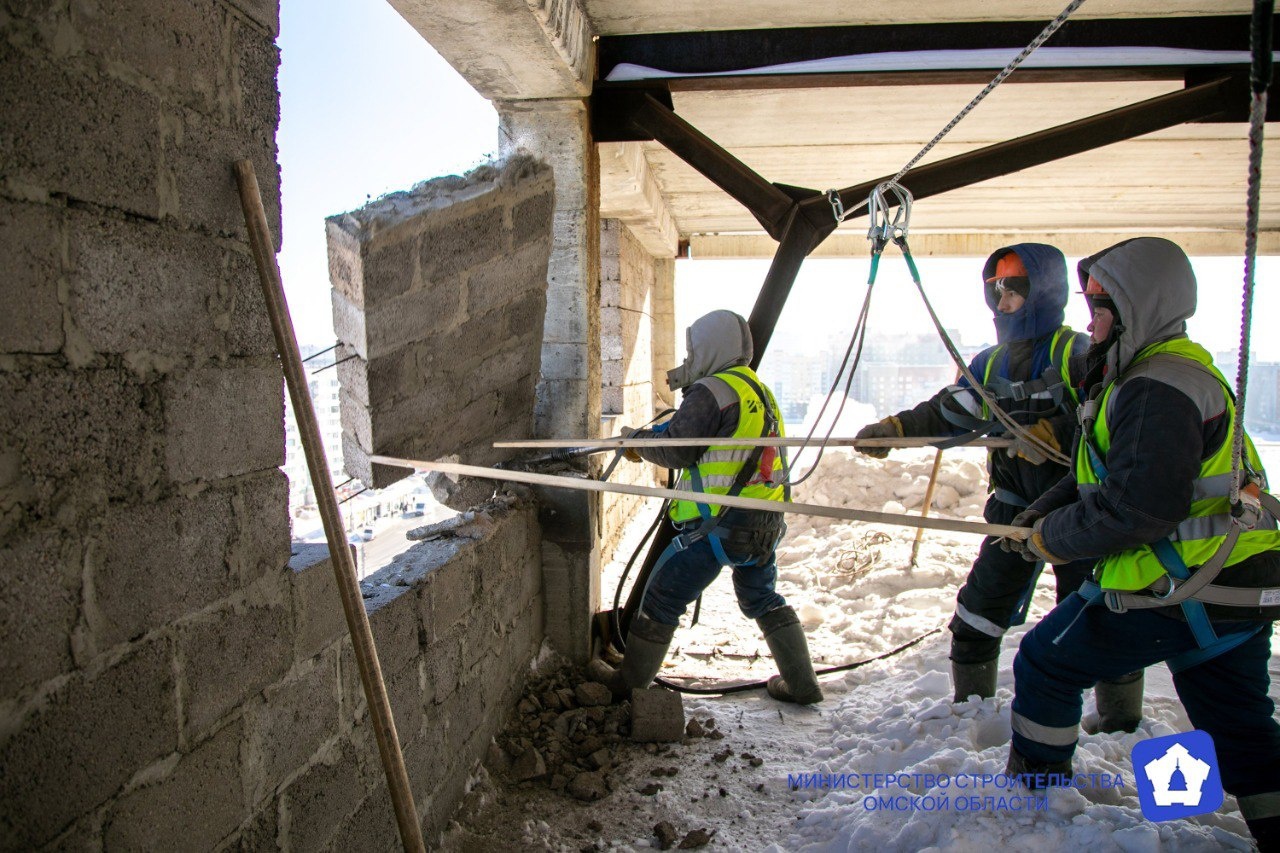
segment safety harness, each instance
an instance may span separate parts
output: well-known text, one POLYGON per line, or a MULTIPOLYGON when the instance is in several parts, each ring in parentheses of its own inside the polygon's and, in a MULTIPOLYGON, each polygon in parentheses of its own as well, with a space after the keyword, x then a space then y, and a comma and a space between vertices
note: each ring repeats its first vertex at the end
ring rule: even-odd
MULTIPOLYGON (((1074 388, 1070 384, 1068 351, 1075 334, 1068 326, 1062 326, 1054 332, 1050 343, 1049 362, 1037 378, 1015 382, 997 374, 993 376, 993 367, 1001 356, 1005 356, 1005 345, 999 345, 991 351, 985 365, 982 385, 1000 402, 1009 401, 1020 403, 1029 400, 1052 400, 1053 408, 1043 412, 1049 414, 1060 408, 1069 397, 1072 404, 1076 403, 1074 388)), ((991 433, 999 434, 1004 432, 1002 423, 991 414, 990 409, 984 400, 982 408, 985 418, 964 413, 967 408, 959 399, 959 395, 971 393, 970 386, 951 386, 940 407, 943 418, 951 425, 966 432, 938 444, 940 448, 962 446, 991 433)), ((1023 411, 1009 410, 1010 415, 1029 414, 1030 410, 1023 411)), ((1019 500, 1014 505, 1027 505, 1019 500)))
MULTIPOLYGON (((1104 589, 1097 581, 1087 579, 1078 592, 1086 602, 1076 619, 1089 607, 1101 603, 1114 613, 1179 606, 1197 643, 1197 649, 1169 659, 1167 663, 1174 673, 1183 671, 1234 649, 1261 631, 1266 622, 1242 631, 1218 636, 1205 609, 1205 604, 1250 608, 1259 608, 1280 605, 1280 589, 1228 587, 1212 583, 1227 563, 1243 531, 1255 529, 1262 521, 1262 512, 1280 520, 1280 501, 1259 487, 1259 476, 1245 465, 1241 470, 1248 485, 1239 492, 1240 500, 1231 506, 1231 526, 1211 557, 1192 572, 1168 536, 1149 545, 1167 574, 1167 587, 1162 591, 1147 594, 1104 589)), ((1106 481, 1108 472, 1093 432, 1104 394, 1099 394, 1080 406, 1077 413, 1082 432, 1082 445, 1099 485, 1106 481)), ((1179 359, 1212 377, 1234 403, 1234 394, 1218 375, 1193 359, 1179 359)), ((1053 641, 1058 644, 1075 623, 1074 619, 1053 641)), ((1159 354, 1151 358, 1180 358, 1176 356, 1159 354)))

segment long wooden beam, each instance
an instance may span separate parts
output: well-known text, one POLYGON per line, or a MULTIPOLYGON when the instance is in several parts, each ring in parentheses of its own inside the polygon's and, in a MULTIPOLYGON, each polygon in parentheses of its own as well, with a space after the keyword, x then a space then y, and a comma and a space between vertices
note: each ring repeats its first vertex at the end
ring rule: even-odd
MULTIPOLYGON (((682 447, 711 445, 741 447, 815 447, 824 443, 829 447, 859 446, 864 447, 913 448, 936 447, 938 442, 946 441, 948 437, 922 437, 874 438, 834 437, 824 441, 798 437, 766 438, 678 437, 653 436, 644 438, 556 439, 533 439, 496 441, 491 445, 496 448, 539 448, 543 449, 582 448, 620 449, 630 447, 682 447)), ((982 437, 969 442, 964 446, 990 448, 1007 448, 1013 444, 1013 440, 1005 437, 982 437)))
MULTIPOLYGON (((834 507, 803 503, 715 495, 698 502, 711 506, 724 506, 745 509, 912 527, 921 527, 956 532, 1024 539, 1031 534, 1030 528, 834 507)), ((603 493, 616 493, 673 500, 690 500, 697 496, 687 491, 599 481, 584 478, 542 474, 435 461, 416 460, 375 454, 370 460, 374 463, 455 475, 603 493)))

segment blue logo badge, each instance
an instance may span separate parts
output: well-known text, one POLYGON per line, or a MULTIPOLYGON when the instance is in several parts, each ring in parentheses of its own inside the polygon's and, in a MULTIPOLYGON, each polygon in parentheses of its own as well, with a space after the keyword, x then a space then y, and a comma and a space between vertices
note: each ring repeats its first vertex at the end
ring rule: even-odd
POLYGON ((1224 797, 1216 754, 1211 736, 1200 729, 1141 741, 1133 747, 1131 758, 1142 814, 1150 821, 1165 821, 1212 812, 1222 804, 1224 797))

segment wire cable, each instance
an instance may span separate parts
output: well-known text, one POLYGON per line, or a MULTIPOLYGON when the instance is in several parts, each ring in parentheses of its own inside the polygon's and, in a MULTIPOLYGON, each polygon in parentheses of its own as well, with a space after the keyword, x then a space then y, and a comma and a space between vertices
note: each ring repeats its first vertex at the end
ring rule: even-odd
MULTIPOLYGON (((692 687, 678 684, 666 678, 656 678, 655 682, 666 688, 682 693, 694 695, 727 695, 761 689, 767 685, 767 680, 714 687, 692 687)), ((824 675, 848 671, 862 667, 874 662, 891 658, 919 644, 929 637, 942 631, 944 626, 939 626, 889 651, 873 657, 840 666, 816 670, 815 675, 824 675)))

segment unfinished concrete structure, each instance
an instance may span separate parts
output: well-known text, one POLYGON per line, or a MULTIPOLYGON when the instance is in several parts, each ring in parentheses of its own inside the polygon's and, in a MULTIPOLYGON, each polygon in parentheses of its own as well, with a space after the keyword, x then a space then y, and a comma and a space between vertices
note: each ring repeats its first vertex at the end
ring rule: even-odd
MULTIPOLYGON (((0 845, 7 849, 227 848, 312 850, 394 847, 395 830, 324 549, 290 549, 283 476, 281 379, 231 177, 232 161, 252 158, 278 235, 276 0, 0 3, 0 224, 4 310, 0 319, 0 845)), ((769 256, 791 189, 772 194, 744 174, 712 181, 657 141, 689 140, 618 93, 630 85, 675 111, 772 182, 822 188, 893 173, 991 74, 939 65, 794 77, 689 75, 866 52, 1021 47, 1060 4, 1006 0, 909 11, 885 4, 575 0, 390 0, 500 110, 502 151, 550 165, 550 182, 534 168, 524 215, 504 198, 499 243, 516 257, 546 254, 545 295, 493 302, 503 319, 545 297, 541 327, 535 392, 524 411, 494 408, 543 436, 593 436, 646 421, 666 398, 661 373, 674 362, 673 263, 686 240, 698 256, 769 256), (606 86, 601 80, 622 63, 665 65, 683 78, 606 86), (731 201, 725 187, 778 203, 770 217, 731 201), (522 250, 520 228, 548 221, 547 246, 522 250)), ((600 603, 598 563, 630 505, 545 491, 536 501, 493 507, 475 539, 417 547, 371 586, 367 602, 426 834, 440 831, 543 639, 577 661, 589 655, 591 615, 600 603)), ((1194 254, 1239 251, 1245 133, 1234 103, 1211 123, 1184 124, 941 196, 919 211, 914 243, 918 254, 977 254, 1014 239, 1045 239, 1075 253, 1137 231, 1171 236, 1194 254)), ((1210 72, 1174 54, 1141 67, 1102 53, 1071 69, 1048 67, 1004 86, 938 150, 942 158, 1196 84, 1210 72)), ((1241 51, 1246 2, 1200 3, 1205 18, 1167 18, 1163 2, 1089 3, 1072 45, 1241 51)), ((1277 251, 1274 162, 1264 165, 1261 249, 1277 251)), ((820 244, 820 254, 865 254, 860 222, 820 244)), ((347 341, 363 354, 371 383, 380 346, 368 327, 347 341)), ((495 258, 457 256, 469 283, 495 258)), ((456 452, 438 440, 421 453, 456 452)), ((344 374, 357 398, 360 371, 344 374)))

